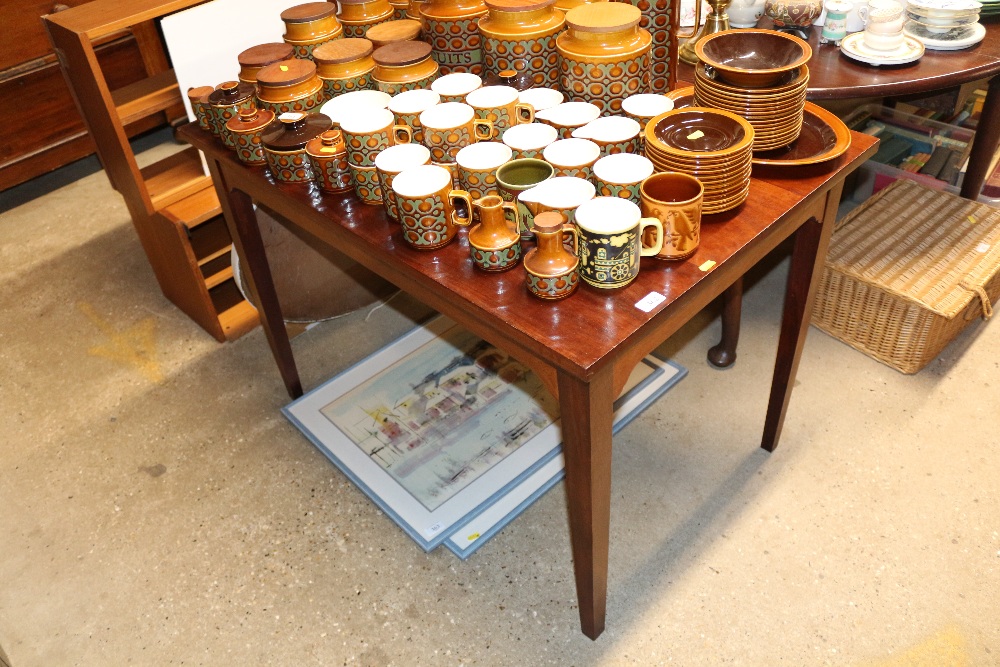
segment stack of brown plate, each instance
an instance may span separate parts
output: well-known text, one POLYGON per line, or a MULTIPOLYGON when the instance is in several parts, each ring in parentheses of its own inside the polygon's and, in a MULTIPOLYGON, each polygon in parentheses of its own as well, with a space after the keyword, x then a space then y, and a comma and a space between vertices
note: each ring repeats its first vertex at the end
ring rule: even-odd
POLYGON ((754 151, 765 151, 788 145, 797 138, 801 129, 809 74, 806 63, 811 56, 811 48, 803 40, 788 34, 765 30, 741 30, 716 33, 700 41, 695 49, 701 61, 695 68, 695 104, 732 112, 747 120, 755 129, 754 151))
POLYGON ((693 175, 705 185, 703 213, 710 214, 729 210, 742 204, 749 192, 752 152, 755 134, 752 125, 736 114, 721 110, 701 107, 689 107, 670 111, 652 118, 645 127, 645 154, 653 163, 656 171, 674 171, 693 175))

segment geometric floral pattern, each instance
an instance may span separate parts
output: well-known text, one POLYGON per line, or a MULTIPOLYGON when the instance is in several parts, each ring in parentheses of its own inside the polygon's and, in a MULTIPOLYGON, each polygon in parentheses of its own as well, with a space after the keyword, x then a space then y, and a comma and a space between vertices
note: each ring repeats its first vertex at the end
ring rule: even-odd
POLYGON ((312 110, 320 106, 328 99, 322 83, 314 92, 298 99, 281 102, 271 102, 260 99, 258 94, 257 104, 258 108, 268 109, 274 112, 276 116, 285 113, 304 113, 312 110))
POLYGON ((487 250, 474 247, 470 245, 471 256, 477 268, 486 271, 500 272, 515 267, 520 260, 522 251, 519 238, 506 248, 487 250))
POLYGON ((680 5, 679 0, 619 0, 627 2, 639 8, 642 14, 639 26, 652 34, 652 61, 651 76, 648 91, 642 92, 665 93, 669 92, 676 77, 676 55, 677 47, 673 35, 674 9, 680 5))
POLYGON ((352 134, 346 131, 343 132, 348 154, 348 162, 354 166, 374 168, 374 161, 379 152, 390 146, 390 129, 361 134, 352 134))
POLYGON ((332 99, 334 96, 357 90, 375 89, 375 84, 371 71, 362 74, 350 77, 337 79, 322 79, 324 83, 324 92, 327 99, 332 99))
POLYGON ((420 250, 431 250, 444 246, 454 238, 456 229, 448 218, 448 213, 444 202, 437 194, 426 198, 414 198, 396 196, 404 240, 414 248, 420 250))
POLYGON ((556 47, 556 34, 535 39, 507 40, 484 37, 483 48, 486 74, 496 74, 505 70, 526 71, 530 73, 534 87, 546 87, 559 88, 559 54, 556 47))
POLYGON ((315 180, 312 165, 304 149, 299 151, 283 152, 266 151, 266 158, 271 171, 277 180, 290 183, 297 183, 315 180))
POLYGON ((567 297, 576 289, 579 283, 578 271, 575 269, 567 274, 550 277, 541 277, 526 270, 526 283, 529 290, 532 294, 542 299, 555 300, 567 297))
POLYGON ((433 47, 432 56, 439 63, 441 75, 456 72, 470 72, 481 76, 484 72, 483 61, 482 38, 478 30, 478 22, 485 11, 470 18, 440 21, 425 17, 424 41, 429 41, 433 47))
POLYGON ((339 156, 319 158, 310 156, 320 189, 326 192, 343 192, 352 188, 353 182, 353 176, 344 153, 339 156))
POLYGON ((650 53, 648 50, 637 57, 609 63, 594 63, 563 58, 561 70, 562 74, 562 87, 570 101, 581 101, 593 103, 599 107, 602 115, 618 115, 621 111, 621 103, 623 98, 637 93, 648 92, 650 83, 650 53))
POLYGON ((350 164, 349 168, 354 177, 355 187, 355 192, 364 204, 377 205, 382 203, 382 196, 380 184, 374 167, 365 168, 350 164))
POLYGON ((211 106, 211 119, 217 130, 216 134, 221 138, 226 146, 235 150, 236 146, 235 142, 230 133, 226 127, 227 122, 238 115, 239 111, 254 106, 254 98, 251 96, 234 105, 224 106, 211 106))
POLYGON ((237 133, 229 132, 230 137, 235 140, 235 147, 238 158, 245 164, 259 166, 267 163, 261 140, 261 134, 265 128, 262 127, 254 132, 241 132, 237 133))

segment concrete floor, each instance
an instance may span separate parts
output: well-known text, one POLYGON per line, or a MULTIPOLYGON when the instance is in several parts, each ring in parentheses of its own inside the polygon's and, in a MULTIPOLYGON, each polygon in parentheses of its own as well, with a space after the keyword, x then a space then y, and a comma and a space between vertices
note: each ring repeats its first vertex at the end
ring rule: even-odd
MULTIPOLYGON (((595 643, 579 633, 563 488, 558 486, 464 564, 444 549, 426 555, 337 471, 278 411, 288 401, 260 330, 230 344, 218 344, 172 306, 158 290, 120 198, 101 173, 83 164, 0 197, 24 203, 0 215, 0 625, 0 644, 12 667, 79 665, 738 665, 1000 665, 1000 498, 997 491, 1000 326, 976 324, 918 376, 901 376, 813 328, 806 347, 780 448, 771 456, 758 448, 787 264, 779 253, 756 275, 747 295, 739 361, 730 371, 712 370, 703 358, 720 331, 716 310, 703 313, 660 349, 691 370, 687 378, 616 437, 607 631, 595 643)), ((411 328, 424 309, 401 296, 369 316, 366 310, 315 327, 292 342, 309 388, 411 328)))

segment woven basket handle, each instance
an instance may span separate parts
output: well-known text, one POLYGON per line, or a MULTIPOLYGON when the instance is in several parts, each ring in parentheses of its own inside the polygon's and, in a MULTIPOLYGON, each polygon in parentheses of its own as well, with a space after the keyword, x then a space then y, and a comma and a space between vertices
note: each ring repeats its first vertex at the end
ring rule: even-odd
MULTIPOLYGON (((981 305, 981 315, 985 320, 989 320, 993 314, 993 308, 989 297, 982 285, 971 285, 964 279, 959 285, 960 287, 974 293, 979 299, 981 305)), ((970 307, 966 309, 965 316, 965 320, 970 320, 980 314, 976 309, 972 308, 970 302, 970 307)))

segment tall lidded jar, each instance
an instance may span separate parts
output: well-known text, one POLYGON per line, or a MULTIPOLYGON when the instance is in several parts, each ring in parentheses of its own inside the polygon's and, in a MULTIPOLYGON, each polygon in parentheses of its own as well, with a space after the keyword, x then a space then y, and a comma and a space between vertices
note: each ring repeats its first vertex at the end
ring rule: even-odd
POLYGON ((484 69, 486 77, 495 76, 499 77, 501 72, 513 71, 519 74, 524 73, 534 87, 560 88, 559 54, 556 45, 556 35, 565 28, 565 16, 555 8, 555 0, 484 0, 489 13, 479 21, 479 30, 483 38, 484 69))
POLYGON ((257 73, 257 107, 269 109, 278 115, 290 112, 306 112, 320 106, 327 99, 323 82, 317 74, 317 66, 313 61, 302 59, 291 59, 266 66, 257 73))
POLYGON ((571 101, 591 102, 600 108, 603 115, 620 113, 622 99, 632 94, 648 92, 650 86, 652 37, 648 31, 639 27, 642 16, 640 8, 619 2, 604 2, 579 6, 566 13, 567 30, 557 37, 556 44, 562 58, 561 75, 562 88, 571 101))
POLYGON ((433 55, 440 67, 441 75, 457 72, 468 72, 483 75, 483 66, 482 39, 477 27, 478 20, 486 15, 488 10, 483 0, 427 0, 420 8, 424 39, 430 42, 433 48, 433 55))
POLYGON ((394 10, 387 0, 339 0, 340 8, 339 18, 344 28, 344 37, 365 38, 368 28, 393 19, 394 10))
POLYGON ((343 36, 344 30, 336 16, 337 3, 323 2, 311 2, 291 7, 281 12, 280 17, 287 28, 282 40, 294 47, 296 58, 310 58, 314 47, 343 36))

